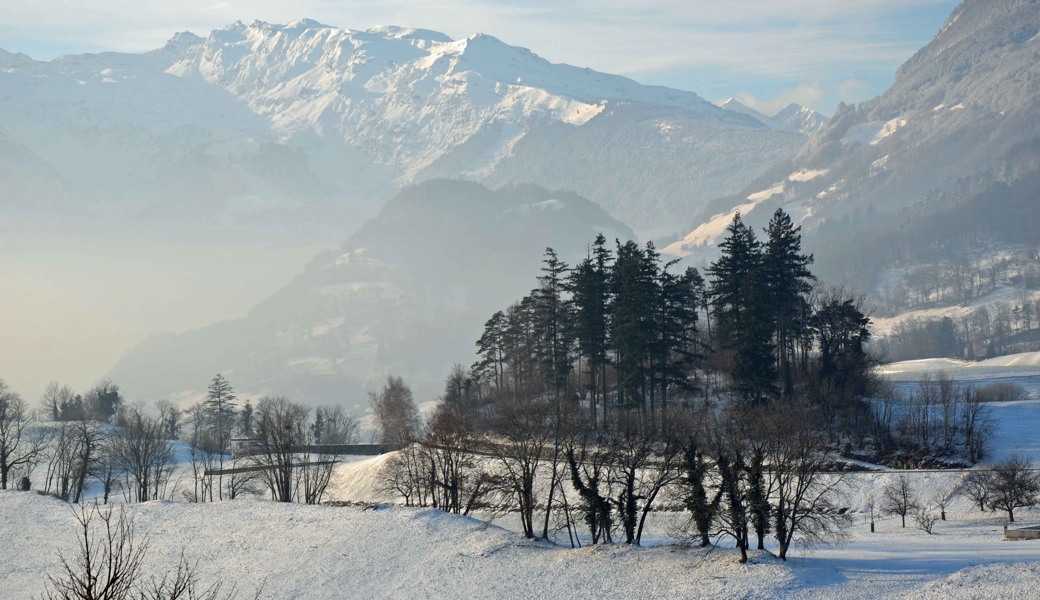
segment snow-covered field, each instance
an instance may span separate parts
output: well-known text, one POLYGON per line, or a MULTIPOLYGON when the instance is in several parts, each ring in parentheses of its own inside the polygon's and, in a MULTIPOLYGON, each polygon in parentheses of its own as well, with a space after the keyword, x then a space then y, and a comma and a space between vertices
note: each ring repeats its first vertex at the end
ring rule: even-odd
MULTIPOLYGON (((1040 599, 1040 541, 1004 541, 1002 514, 982 513, 965 498, 958 497, 948 509, 949 520, 936 525, 933 536, 911 526, 902 529, 896 516, 878 520, 876 533, 871 534, 864 513, 866 499, 900 474, 889 472, 849 473, 844 479, 844 503, 855 519, 844 546, 795 549, 786 564, 763 552, 752 553, 751 563, 741 566, 725 540, 710 552, 681 545, 673 532, 685 517, 682 513, 652 513, 642 548, 617 545, 580 548, 524 540, 507 514, 491 524, 438 511, 385 505, 394 498, 381 489, 379 474, 389 456, 347 458, 337 469, 328 492, 332 500, 382 502, 378 511, 356 507, 287 505, 251 499, 209 504, 154 502, 117 508, 133 516, 137 532, 149 540, 147 571, 157 574, 175 567, 181 552, 197 563, 202 582, 220 581, 250 598, 261 583, 264 598, 468 598, 615 597, 773 599, 913 598, 936 599, 1040 599)), ((57 574, 59 552, 72 556, 77 532, 72 506, 39 494, 8 491, 0 494, 0 599, 16 600, 41 596, 47 574, 57 574)), ((998 460, 1015 452, 1040 463, 1040 356, 1024 355, 971 364, 952 361, 915 361, 887 366, 887 376, 906 382, 940 368, 956 379, 982 384, 994 381, 1014 381, 1029 390, 1025 401, 989 404, 995 423, 991 459, 998 460)), ((928 502, 935 491, 957 488, 966 474, 955 472, 906 472, 922 500, 928 502)), ((1016 511, 1017 526, 1040 524, 1040 510, 1016 511)))
POLYGON ((909 387, 925 376, 935 377, 940 372, 958 382, 981 387, 993 383, 1011 383, 1024 389, 1027 394, 1026 399, 1014 402, 997 402, 988 404, 995 424, 988 460, 1000 461, 1015 453, 1040 465, 1040 352, 1031 352, 998 357, 978 362, 941 358, 905 361, 883 365, 881 374, 898 386, 909 387))
MULTIPOLYGON (((1036 598, 1040 561, 1040 541, 1005 542, 997 519, 957 510, 930 535, 914 529, 900 530, 897 519, 884 519, 873 535, 859 519, 847 546, 798 552, 787 564, 758 551, 748 565, 738 565, 732 549, 706 551, 675 546, 566 548, 527 540, 506 529, 431 509, 390 507, 370 511, 355 507, 289 505, 249 500, 199 505, 158 501, 124 508, 132 514, 137 532, 149 540, 147 571, 158 572, 174 567, 182 550, 190 560, 198 559, 198 573, 204 582, 222 581, 249 598, 262 581, 264 597, 278 599, 309 598, 431 598, 642 597, 665 598, 1036 598)), ((37 597, 42 592, 46 573, 56 573, 57 554, 74 552, 76 530, 72 507, 35 493, 0 492, 0 539, 4 539, 0 569, 0 597, 15 600, 37 597)))

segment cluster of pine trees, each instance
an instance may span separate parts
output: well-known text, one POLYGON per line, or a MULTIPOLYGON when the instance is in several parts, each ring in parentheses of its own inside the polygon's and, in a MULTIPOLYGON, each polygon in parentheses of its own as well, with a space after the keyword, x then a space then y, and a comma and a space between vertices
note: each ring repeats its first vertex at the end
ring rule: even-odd
POLYGON ((868 357, 864 347, 870 336, 869 322, 855 299, 839 291, 819 292, 809 268, 813 256, 802 253, 800 232, 785 212, 777 209, 761 241, 737 214, 727 230, 720 258, 707 268, 708 281, 692 266, 679 274, 671 271, 675 261, 664 263, 652 243, 618 242, 612 250, 602 235, 597 237, 587 258, 571 268, 547 248, 537 287, 523 299, 489 318, 477 343, 478 360, 467 373, 455 375, 464 381, 458 400, 477 415, 490 416, 497 401, 522 398, 571 398, 585 406, 593 428, 614 410, 636 410, 652 422, 675 406, 688 406, 693 400, 734 397, 749 405, 810 392, 821 402, 826 395, 834 408, 854 406, 868 383, 868 357))

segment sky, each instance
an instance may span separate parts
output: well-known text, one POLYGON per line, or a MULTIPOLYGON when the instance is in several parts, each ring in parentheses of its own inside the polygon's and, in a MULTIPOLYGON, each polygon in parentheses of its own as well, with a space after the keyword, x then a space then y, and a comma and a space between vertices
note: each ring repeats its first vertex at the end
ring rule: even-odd
POLYGON ((0 48, 45 61, 63 54, 112 50, 138 52, 158 48, 178 30, 202 35, 238 20, 286 23, 303 17, 354 30, 388 24, 433 29, 459 39, 476 33, 490 34, 510 44, 525 47, 547 59, 631 77, 640 82, 693 91, 714 102, 731 96, 769 115, 793 101, 830 114, 839 102, 857 103, 879 95, 892 81, 897 67, 932 38, 958 3, 952 0, 674 0, 578 0, 566 3, 546 0, 184 0, 173 2, 142 2, 138 0, 3 0, 0 22, 0 48))

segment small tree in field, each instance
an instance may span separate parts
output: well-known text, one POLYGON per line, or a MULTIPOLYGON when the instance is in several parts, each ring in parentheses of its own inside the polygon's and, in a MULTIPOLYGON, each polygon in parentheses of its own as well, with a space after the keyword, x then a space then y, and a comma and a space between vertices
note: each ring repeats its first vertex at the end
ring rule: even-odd
POLYGON ((935 523, 939 520, 935 513, 924 507, 919 507, 914 511, 913 516, 914 522, 917 528, 925 532, 930 535, 932 534, 935 523))
POLYGON ((989 508, 992 473, 988 471, 980 471, 971 472, 965 479, 965 494, 974 504, 978 505, 980 511, 993 510, 989 508))
POLYGON ((933 491, 932 496, 932 501, 940 511, 940 519, 946 522, 946 510, 950 505, 958 493, 958 487, 954 484, 953 486, 941 487, 933 491))
POLYGON ((882 509, 889 514, 896 514, 900 516, 902 527, 906 528, 906 516, 911 513, 920 506, 913 488, 906 476, 901 474, 898 479, 885 486, 882 492, 882 509))
POLYGON ((992 474, 988 480, 989 486, 988 503, 991 510, 1003 510, 1007 512, 1009 522, 1014 522, 1014 509, 1035 506, 1040 500, 1040 474, 1035 470, 1030 462, 1016 455, 1001 463, 994 465, 992 474))
POLYGON ((868 495, 865 504, 870 520, 870 532, 875 533, 875 521, 877 514, 877 499, 873 492, 868 495))

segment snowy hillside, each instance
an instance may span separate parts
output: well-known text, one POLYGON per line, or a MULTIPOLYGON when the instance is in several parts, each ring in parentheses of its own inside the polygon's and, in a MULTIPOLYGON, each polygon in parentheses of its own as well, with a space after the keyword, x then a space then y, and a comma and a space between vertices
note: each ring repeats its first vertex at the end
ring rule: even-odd
MULTIPOLYGON (((114 507, 132 516, 137 535, 148 542, 145 572, 159 574, 175 565, 181 553, 198 564, 197 573, 202 584, 219 581, 248 598, 262 585, 262 598, 541 598, 548 594, 558 598, 616 597, 772 599, 1033 599, 1040 568, 1040 541, 1004 541, 1002 513, 981 512, 965 494, 956 495, 946 508, 947 520, 935 522, 932 535, 892 515, 878 517, 871 533, 866 510, 870 496, 904 475, 923 502, 934 503, 932 493, 964 489, 968 473, 961 471, 893 471, 865 465, 868 470, 846 473, 838 486, 840 507, 853 516, 846 542, 838 546, 796 547, 786 563, 774 558, 775 542, 767 540, 767 552, 752 550, 749 564, 739 565, 731 541, 721 537, 717 547, 693 550, 678 534, 687 518, 685 512, 657 511, 650 513, 643 547, 612 544, 571 548, 565 531, 558 532, 557 543, 526 540, 516 531, 515 514, 496 515, 491 525, 480 520, 490 516, 479 511, 474 519, 435 510, 394 506, 400 499, 385 491, 383 470, 392 454, 370 457, 345 457, 334 473, 328 492, 332 501, 378 503, 378 507, 284 504, 249 498, 204 504, 164 501, 114 507)), ((74 556, 77 531, 72 507, 52 497, 5 490, 0 493, 0 537, 6 541, 4 560, 0 562, 0 594, 12 600, 40 597, 46 574, 57 574, 58 555, 74 556)), ((1031 354, 979 363, 980 379, 951 370, 958 379, 976 379, 977 385, 1019 377, 1023 364, 1034 369, 1026 400, 988 404, 993 421, 990 462, 1016 454, 1035 462, 1040 458, 1040 384, 1035 373, 1039 355, 1031 354)), ((962 365, 948 361, 916 361, 889 367, 889 376, 911 376, 962 365)), ((172 488, 187 485, 184 445, 179 446, 180 471, 171 477, 172 488)), ((1016 522, 1026 526, 1040 523, 1040 510, 1016 510, 1016 522)))

